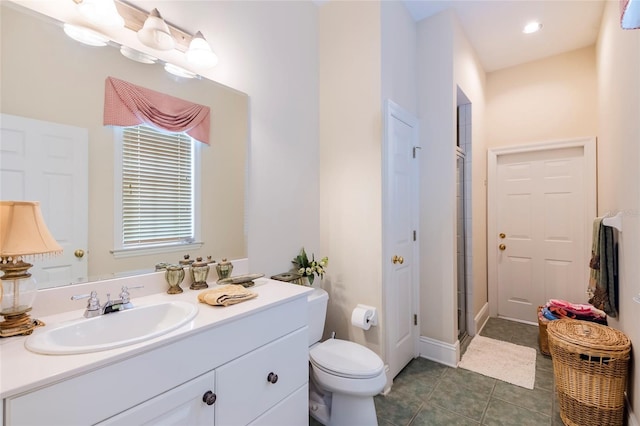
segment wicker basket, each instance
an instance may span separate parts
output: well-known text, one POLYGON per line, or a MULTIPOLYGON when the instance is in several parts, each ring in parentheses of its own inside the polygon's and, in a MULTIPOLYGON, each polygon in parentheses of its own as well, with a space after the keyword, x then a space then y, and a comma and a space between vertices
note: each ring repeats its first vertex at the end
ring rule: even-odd
POLYGON ((547 323, 547 332, 553 363, 556 387, 560 404, 560 414, 565 425, 572 426, 595 425, 622 425, 624 417, 624 393, 626 389, 630 351, 630 341, 626 335, 610 327, 594 323, 568 319, 561 319, 547 323))
POLYGON ((550 355, 550 351, 549 347, 547 331, 547 325, 549 321, 541 315, 541 311, 543 310, 543 306, 539 306, 538 309, 539 338, 539 345, 541 353, 548 356, 550 355))

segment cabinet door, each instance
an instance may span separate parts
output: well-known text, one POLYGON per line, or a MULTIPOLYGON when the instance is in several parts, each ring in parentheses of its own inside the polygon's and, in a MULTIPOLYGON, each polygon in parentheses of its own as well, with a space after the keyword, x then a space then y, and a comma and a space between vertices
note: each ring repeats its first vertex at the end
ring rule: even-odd
POLYGON ((216 381, 218 400, 216 411, 216 426, 233 426, 246 425, 308 382, 308 331, 306 326, 296 331, 257 349, 216 369, 216 381))
POLYGON ((309 419, 308 401, 309 397, 308 386, 304 385, 268 411, 252 422, 249 426, 271 426, 275 425, 282 426, 301 426, 308 425, 309 419))
POLYGON ((214 373, 210 372, 192 380, 134 407, 99 424, 104 425, 171 425, 180 426, 213 425, 215 404, 209 405, 203 400, 206 393, 214 391, 214 373))

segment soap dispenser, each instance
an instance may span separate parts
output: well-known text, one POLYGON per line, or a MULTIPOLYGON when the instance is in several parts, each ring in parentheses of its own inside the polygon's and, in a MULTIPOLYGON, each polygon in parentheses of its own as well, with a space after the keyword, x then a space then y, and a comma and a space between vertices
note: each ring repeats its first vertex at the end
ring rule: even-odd
POLYGON ((225 279, 230 277, 233 269, 233 264, 230 262, 225 258, 223 258, 221 262, 216 265, 216 270, 218 275, 218 279, 221 280, 225 279))
POLYGON ((200 257, 197 257, 196 261, 192 264, 190 269, 191 273, 192 283, 190 286, 190 289, 197 290, 208 288, 208 285, 206 281, 210 268, 209 264, 200 257))

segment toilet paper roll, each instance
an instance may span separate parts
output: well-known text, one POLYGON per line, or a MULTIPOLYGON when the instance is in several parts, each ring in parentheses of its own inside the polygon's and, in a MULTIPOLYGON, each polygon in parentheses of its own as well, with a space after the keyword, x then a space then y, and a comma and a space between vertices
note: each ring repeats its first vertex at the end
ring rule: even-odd
POLYGON ((351 319, 352 325, 353 325, 364 330, 369 330, 370 326, 375 324, 376 310, 372 307, 364 305, 359 305, 353 310, 351 319))

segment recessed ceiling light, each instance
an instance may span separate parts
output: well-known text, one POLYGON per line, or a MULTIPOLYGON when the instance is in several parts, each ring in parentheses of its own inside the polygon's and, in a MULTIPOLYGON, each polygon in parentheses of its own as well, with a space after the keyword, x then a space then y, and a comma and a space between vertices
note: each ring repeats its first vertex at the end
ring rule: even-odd
POLYGON ((525 25, 523 29, 523 33, 528 34, 534 33, 538 31, 543 27, 541 23, 537 21, 532 21, 525 25))

